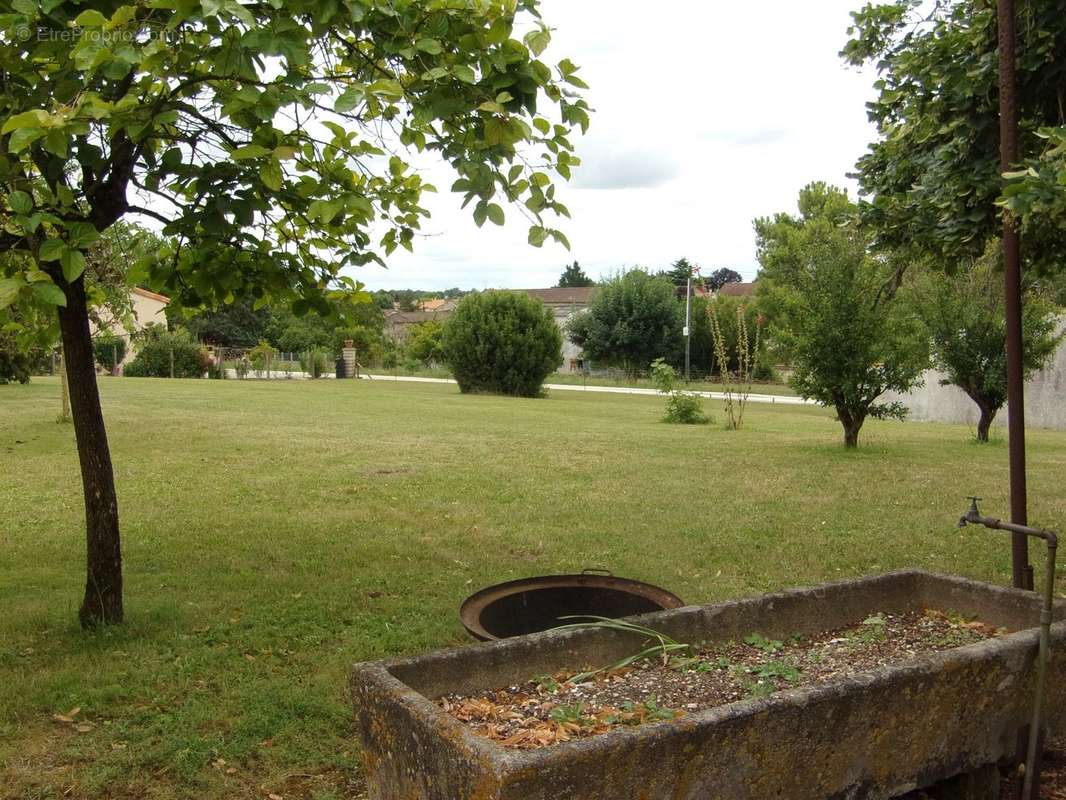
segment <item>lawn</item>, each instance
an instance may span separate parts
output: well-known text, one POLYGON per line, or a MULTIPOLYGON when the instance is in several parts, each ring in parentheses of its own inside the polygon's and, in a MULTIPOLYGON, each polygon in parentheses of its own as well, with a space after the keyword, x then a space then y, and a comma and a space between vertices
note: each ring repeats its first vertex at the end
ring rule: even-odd
MULTIPOLYGON (((1002 441, 978 447, 965 426, 869 422, 858 453, 843 450, 839 426, 826 411, 804 407, 750 406, 743 431, 663 425, 659 398, 559 392, 539 401, 460 395, 453 385, 346 382, 102 380, 102 391, 116 468, 124 537, 128 623, 95 636, 76 628, 84 555, 80 486, 70 426, 57 424, 58 384, 43 378, 29 385, 0 388, 0 798, 342 798, 357 792, 360 778, 344 681, 351 662, 467 642, 455 614, 460 599, 485 584, 532 574, 597 567, 664 585, 692 603, 913 565, 1003 582, 1009 574, 1007 538, 955 525, 969 494, 981 494, 988 514, 1006 513, 1006 449, 1002 441)), ((1031 519, 1044 525, 1066 529, 1066 434, 1034 431, 1029 439, 1031 519)))

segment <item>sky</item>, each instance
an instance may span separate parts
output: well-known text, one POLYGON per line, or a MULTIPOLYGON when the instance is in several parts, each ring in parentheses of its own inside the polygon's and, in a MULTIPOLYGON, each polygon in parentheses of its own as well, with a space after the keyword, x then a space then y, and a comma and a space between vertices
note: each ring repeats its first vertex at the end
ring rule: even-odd
POLYGON ((457 194, 447 191, 455 177, 445 165, 428 165, 425 177, 439 187, 439 194, 425 196, 433 218, 427 220, 411 254, 402 251, 390 257, 388 269, 375 266, 349 271, 370 289, 533 288, 553 286, 564 266, 576 259, 594 279, 637 265, 657 270, 684 256, 707 272, 725 265, 752 279, 757 271, 752 219, 780 211, 794 211, 799 188, 815 179, 855 189, 847 175, 874 136, 864 105, 873 95, 874 75, 845 65, 838 55, 846 40, 851 11, 862 5, 862 0, 726 2, 719 0, 542 0, 542 13, 553 32, 552 45, 541 58, 551 65, 566 56, 581 67, 579 74, 591 87, 586 96, 594 111, 588 135, 572 137, 582 162, 569 183, 560 180, 557 195, 574 216, 557 224, 571 240, 571 251, 551 242, 538 249, 527 244, 527 223, 515 212, 502 229, 490 223, 478 230, 457 194))

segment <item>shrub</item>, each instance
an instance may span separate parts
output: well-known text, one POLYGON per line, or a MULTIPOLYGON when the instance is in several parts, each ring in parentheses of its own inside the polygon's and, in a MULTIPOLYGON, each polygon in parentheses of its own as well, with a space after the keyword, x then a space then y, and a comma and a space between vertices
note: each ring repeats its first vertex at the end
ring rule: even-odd
POLYGON ((0 385, 10 382, 16 382, 24 384, 29 382, 31 370, 31 359, 26 353, 19 349, 13 336, 0 331, 0 385))
POLYGON ((704 413, 702 398, 697 394, 683 392, 677 388, 677 375, 673 367, 660 358, 651 363, 650 375, 658 391, 667 396, 666 412, 663 418, 664 422, 675 424, 706 424, 712 420, 704 413))
POLYGON ((310 350, 300 356, 300 362, 301 370, 306 373, 313 379, 318 379, 327 372, 328 360, 326 352, 321 350, 310 350))
POLYGON ((206 357, 198 343, 194 341, 189 333, 183 330, 170 332, 155 326, 147 331, 145 339, 132 362, 125 367, 124 375, 131 377, 171 377, 171 354, 173 354, 173 375, 177 378, 201 378, 208 368, 206 357))
POLYGON ((443 358, 452 371, 462 392, 485 392, 530 397, 539 396, 545 378, 562 364, 562 336, 550 310, 524 293, 495 291, 469 295, 463 299, 444 325, 441 347, 443 358))
POLYGON ((93 341, 93 348, 95 361, 104 370, 111 372, 115 369, 116 365, 122 363, 126 355, 127 345, 125 339, 108 332, 99 334, 93 341))

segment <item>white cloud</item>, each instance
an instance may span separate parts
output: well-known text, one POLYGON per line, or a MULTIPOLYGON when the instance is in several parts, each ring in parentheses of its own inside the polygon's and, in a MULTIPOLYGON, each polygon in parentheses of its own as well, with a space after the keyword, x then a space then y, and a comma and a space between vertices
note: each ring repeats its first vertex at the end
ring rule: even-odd
POLYGON ((351 273, 372 288, 527 287, 552 285, 567 262, 577 258, 593 276, 637 264, 660 268, 683 255, 707 268, 731 266, 751 278, 756 270, 752 218, 793 208, 799 188, 816 178, 850 186, 846 176, 874 134, 866 118, 865 102, 872 94, 873 76, 847 68, 837 55, 845 42, 850 13, 862 0, 820 0, 815 4, 783 0, 730 4, 692 0, 663 0, 652 9, 636 0, 543 0, 544 19, 555 29, 546 60, 571 57, 591 87, 587 97, 595 110, 589 135, 573 137, 583 162, 571 184, 559 184, 559 195, 574 217, 560 223, 573 245, 572 253, 552 244, 538 250, 526 245, 526 222, 515 210, 508 213, 508 226, 476 228, 457 197, 446 190, 453 180, 446 168, 431 166, 427 175, 442 191, 428 202, 433 215, 412 253, 395 254, 388 270, 369 266, 351 273))

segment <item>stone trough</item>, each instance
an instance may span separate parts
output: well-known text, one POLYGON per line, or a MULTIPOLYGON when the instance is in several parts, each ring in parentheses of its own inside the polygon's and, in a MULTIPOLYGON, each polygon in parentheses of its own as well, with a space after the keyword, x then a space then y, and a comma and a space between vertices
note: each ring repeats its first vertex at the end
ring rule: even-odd
MULTIPOLYGON (((434 705, 441 696, 515 684, 568 667, 607 663, 633 653, 638 637, 607 630, 549 632, 353 667, 351 687, 371 800, 711 800, 819 800, 853 798, 890 798, 998 762, 1014 753, 1018 732, 1030 714, 1040 600, 1033 594, 959 578, 907 571, 703 606, 692 606, 640 616, 640 622, 683 642, 736 640, 756 630, 768 636, 808 635, 850 625, 878 612, 898 613, 935 609, 963 614, 1012 631, 1008 635, 930 655, 861 675, 695 712, 681 719, 623 728, 537 750, 508 750, 478 735, 434 705)), ((1048 727, 1060 731, 1066 716, 1066 622, 1053 626, 1047 714, 1048 727)))

